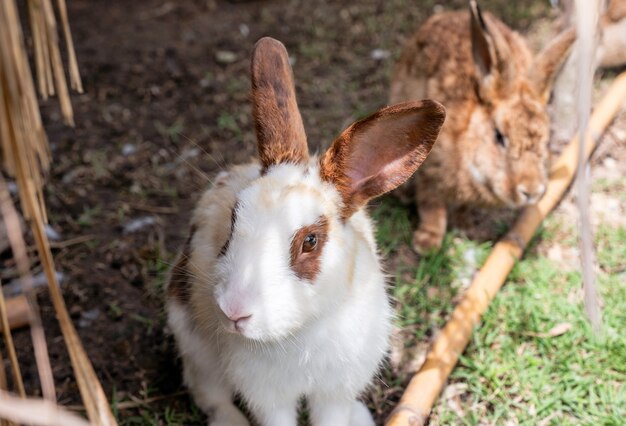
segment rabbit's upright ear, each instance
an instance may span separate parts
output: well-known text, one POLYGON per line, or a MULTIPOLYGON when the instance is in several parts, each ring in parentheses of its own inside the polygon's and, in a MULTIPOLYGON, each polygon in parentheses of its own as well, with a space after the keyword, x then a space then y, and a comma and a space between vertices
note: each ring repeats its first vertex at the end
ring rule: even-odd
POLYGON ((306 137, 301 116, 297 105, 292 70, 290 66, 286 49, 282 43, 270 37, 266 37, 259 40, 254 47, 251 64, 252 95, 253 115, 257 137, 258 148, 263 174, 270 166, 282 163, 305 163, 309 157, 306 137))
POLYGON ((445 117, 445 110, 441 104, 430 100, 403 103, 384 108, 370 116, 351 125, 336 139, 320 160, 320 173, 322 180, 332 183, 341 195, 343 203, 342 218, 347 219, 369 200, 394 189, 406 181, 417 169, 426 158, 437 138, 445 117))
POLYGON ((489 28, 478 5, 475 0, 471 0, 469 5, 470 17, 470 27, 472 54, 476 68, 476 73, 484 95, 494 93, 493 91, 499 91, 506 90, 509 83, 513 81, 514 77, 514 70, 510 56, 510 51, 505 40, 496 28, 489 28))
POLYGON ((558 36, 538 54, 529 70, 528 78, 533 88, 541 97, 544 102, 548 102, 551 89, 558 72, 567 59, 572 46, 576 39, 576 31, 574 27, 563 32, 558 36))

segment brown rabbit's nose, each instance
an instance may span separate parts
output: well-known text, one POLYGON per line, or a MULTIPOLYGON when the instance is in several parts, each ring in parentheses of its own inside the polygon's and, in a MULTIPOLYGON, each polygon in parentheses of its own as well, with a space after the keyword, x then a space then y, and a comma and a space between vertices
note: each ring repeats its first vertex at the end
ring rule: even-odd
POLYGON ((237 331, 241 331, 241 327, 243 327, 247 321, 251 318, 252 314, 241 314, 235 313, 237 314, 228 315, 228 319, 232 322, 234 326, 237 331))
POLYGON ((539 184, 531 186, 530 187, 520 183, 517 187, 517 191, 522 204, 532 204, 539 200, 545 191, 545 184, 539 184))

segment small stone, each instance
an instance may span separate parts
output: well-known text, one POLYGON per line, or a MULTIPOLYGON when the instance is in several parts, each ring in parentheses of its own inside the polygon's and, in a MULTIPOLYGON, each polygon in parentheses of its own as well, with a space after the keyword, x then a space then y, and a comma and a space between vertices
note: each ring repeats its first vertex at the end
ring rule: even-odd
POLYGON ((45 233, 49 240, 54 241, 58 241, 62 239, 61 234, 54 229, 51 225, 47 224, 45 224, 45 233))
POLYGON ((124 144, 122 148, 122 155, 127 156, 134 154, 136 152, 136 148, 135 145, 127 143, 128 144, 124 144))
POLYGON ((370 52, 370 57, 375 60, 384 60, 389 58, 391 54, 390 51, 382 49, 375 49, 370 52))
POLYGON ((131 220, 125 225, 123 229, 123 233, 126 234, 137 232, 149 226, 153 225, 157 222, 157 218, 153 216, 149 216, 138 218, 131 220))
POLYGON ((217 62, 224 64, 229 64, 234 62, 238 59, 235 53, 230 51, 217 51, 215 55, 217 62))
POLYGON ((243 37, 247 37, 249 35, 250 31, 250 30, 247 24, 243 23, 239 25, 239 30, 241 34, 243 37))

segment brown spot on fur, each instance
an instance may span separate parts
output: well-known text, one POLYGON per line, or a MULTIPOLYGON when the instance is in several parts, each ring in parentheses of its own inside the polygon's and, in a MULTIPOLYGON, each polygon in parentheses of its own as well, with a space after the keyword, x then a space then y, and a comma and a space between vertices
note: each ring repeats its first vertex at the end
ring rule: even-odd
POLYGON ((172 269, 170 275, 170 279, 167 290, 169 297, 176 300, 182 304, 187 304, 190 298, 191 282, 190 278, 191 278, 188 268, 189 261, 191 254, 191 242, 197 229, 195 225, 192 225, 189 235, 178 258, 176 263, 172 269))
POLYGON ((436 140, 445 118, 445 109, 436 102, 427 100, 402 103, 384 108, 370 116, 353 124, 338 137, 320 160, 320 172, 322 179, 335 185, 343 200, 342 219, 346 219, 371 199, 395 188, 407 180, 426 158, 436 140))
POLYGON ((290 266, 298 278, 314 281, 320 270, 321 257, 325 245, 328 239, 329 225, 328 218, 322 217, 315 223, 301 228, 295 232, 292 238, 290 252, 290 266), (313 250, 307 252, 303 251, 303 244, 306 237, 311 234, 315 235, 317 242, 313 250))
POLYGON ((626 17, 626 1, 622 0, 611 0, 608 6, 605 14, 611 22, 616 22, 626 17))
POLYGON ((286 162, 295 163, 306 163, 309 157, 306 137, 300 113, 297 105, 292 70, 288 60, 288 54, 283 44, 266 36, 258 41, 253 51, 251 65, 252 95, 253 116, 256 130, 259 154, 262 166, 261 172, 263 175, 270 166, 286 162))
POLYGON ((236 211, 239 203, 235 203, 231 212, 231 221, 230 234, 229 232, 228 238, 220 250, 218 256, 224 256, 228 250, 234 229, 236 221, 236 211))

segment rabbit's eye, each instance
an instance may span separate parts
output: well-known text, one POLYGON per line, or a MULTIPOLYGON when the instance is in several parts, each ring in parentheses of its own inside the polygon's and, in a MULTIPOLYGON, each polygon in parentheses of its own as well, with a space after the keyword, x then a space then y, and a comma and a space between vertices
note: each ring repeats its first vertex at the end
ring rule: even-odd
POLYGON ((506 139, 502 133, 500 132, 498 128, 496 128, 495 131, 495 135, 496 143, 501 146, 504 147, 506 147, 507 143, 506 139))
POLYGON ((314 250, 317 244, 317 236, 314 234, 308 234, 304 239, 303 241, 302 250, 304 253, 310 252, 314 250))

